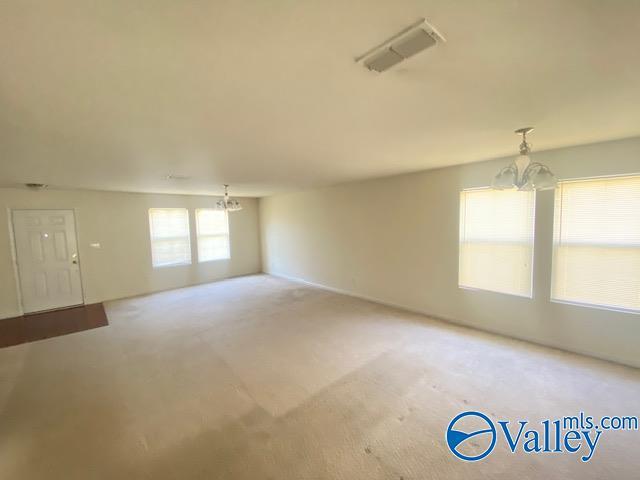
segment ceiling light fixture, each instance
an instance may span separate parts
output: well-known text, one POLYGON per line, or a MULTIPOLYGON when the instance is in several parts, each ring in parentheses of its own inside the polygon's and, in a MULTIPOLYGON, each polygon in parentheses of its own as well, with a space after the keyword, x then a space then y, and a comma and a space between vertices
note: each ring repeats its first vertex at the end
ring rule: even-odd
POLYGON ((229 198, 228 189, 228 185, 224 183, 224 195, 223 199, 218 201, 216 204, 216 209, 223 210, 229 212, 233 212, 238 211, 243 209, 239 201, 234 199, 229 198))
POLYGON ((526 127, 515 130, 515 133, 522 136, 522 142, 519 147, 520 153, 511 164, 503 168, 499 172, 494 178, 492 185, 492 189, 503 190, 516 188, 521 191, 542 190, 554 189, 557 184, 556 178, 548 167, 538 162, 531 162, 529 155, 531 151, 530 145, 526 142, 526 135, 532 131, 534 127, 526 127))

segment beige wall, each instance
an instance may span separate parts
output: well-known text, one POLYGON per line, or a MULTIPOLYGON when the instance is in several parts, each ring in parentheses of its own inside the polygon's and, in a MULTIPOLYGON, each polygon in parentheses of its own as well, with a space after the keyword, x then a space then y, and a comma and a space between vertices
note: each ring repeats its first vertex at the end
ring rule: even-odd
MULTIPOLYGON (((460 189, 489 185, 492 176, 509 160, 500 159, 406 175, 340 185, 334 187, 261 199, 260 208, 263 268, 266 272, 296 278, 387 303, 397 305, 475 327, 640 367, 640 316, 549 302, 552 249, 553 191, 540 192, 537 197, 534 278, 534 299, 528 299, 488 292, 463 290, 457 287, 459 194, 460 189)), ((560 179, 640 172, 640 138, 537 153, 535 158, 549 165, 560 179)))
POLYGON ((147 210, 152 207, 183 207, 191 210, 192 255, 196 252, 193 209, 213 206, 218 198, 207 196, 166 195, 62 190, 31 191, 24 189, 1 188, 0 193, 0 314, 0 318, 15 316, 20 313, 10 242, 9 209, 29 208, 34 209, 75 209, 84 295, 87 303, 102 301, 211 281, 227 277, 253 273, 261 271, 258 223, 258 203, 256 199, 242 198, 243 210, 230 215, 231 259, 174 267, 152 268, 147 210), (101 243, 101 249, 90 248, 89 243, 101 243))

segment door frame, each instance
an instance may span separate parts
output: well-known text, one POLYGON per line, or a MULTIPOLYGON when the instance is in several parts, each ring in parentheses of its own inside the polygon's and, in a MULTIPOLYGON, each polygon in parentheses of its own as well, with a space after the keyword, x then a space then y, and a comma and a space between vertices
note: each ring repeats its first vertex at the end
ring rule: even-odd
MULTIPOLYGON (((82 303, 75 306, 86 305, 86 301, 84 289, 84 283, 82 273, 82 261, 80 253, 80 245, 77 224, 77 208, 33 208, 7 207, 8 216, 10 244, 12 257, 19 312, 21 316, 25 314, 22 289, 21 287, 17 247, 15 239, 15 228, 13 218, 14 211, 21 210, 46 211, 63 210, 71 211, 73 216, 73 225, 77 249, 78 265, 78 270, 80 278, 80 290, 82 303)), ((42 312, 58 310, 71 307, 72 306, 63 307, 27 313, 27 315, 37 314, 42 312)))

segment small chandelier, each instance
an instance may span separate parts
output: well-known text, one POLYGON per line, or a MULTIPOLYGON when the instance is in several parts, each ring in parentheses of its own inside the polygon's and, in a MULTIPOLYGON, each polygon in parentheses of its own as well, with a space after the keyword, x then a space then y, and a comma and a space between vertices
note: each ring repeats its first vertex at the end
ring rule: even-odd
POLYGON ((228 185, 224 183, 224 198, 216 202, 216 209, 223 210, 229 212, 233 212, 237 211, 242 210, 242 206, 238 200, 232 199, 229 198, 228 189, 228 185))
POLYGON ((509 165, 500 170, 493 180, 492 189, 503 190, 516 188, 521 191, 542 190, 554 189, 557 185, 557 181, 555 177, 548 167, 538 162, 531 162, 529 155, 531 150, 529 145, 526 140, 526 135, 532 131, 534 127, 526 127, 515 130, 515 134, 522 135, 522 142, 519 147, 520 153, 518 157, 509 165))

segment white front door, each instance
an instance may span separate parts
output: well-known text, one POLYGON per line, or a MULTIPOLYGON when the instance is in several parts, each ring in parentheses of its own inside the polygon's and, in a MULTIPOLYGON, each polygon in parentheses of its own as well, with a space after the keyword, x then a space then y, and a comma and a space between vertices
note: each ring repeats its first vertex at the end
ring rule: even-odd
POLYGON ((19 277, 24 312, 28 313, 82 304, 83 302, 75 226, 74 212, 70 210, 14 210, 12 215, 19 277))

